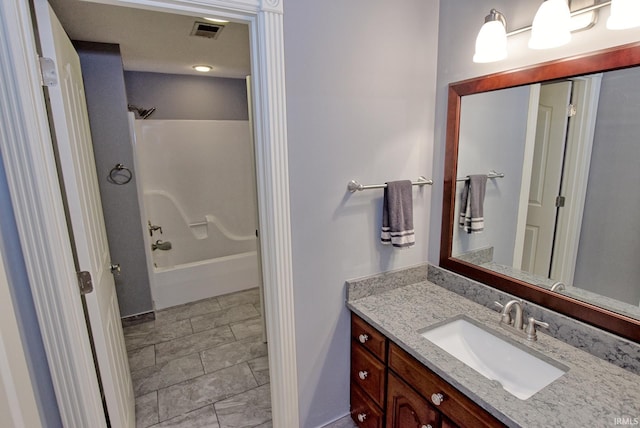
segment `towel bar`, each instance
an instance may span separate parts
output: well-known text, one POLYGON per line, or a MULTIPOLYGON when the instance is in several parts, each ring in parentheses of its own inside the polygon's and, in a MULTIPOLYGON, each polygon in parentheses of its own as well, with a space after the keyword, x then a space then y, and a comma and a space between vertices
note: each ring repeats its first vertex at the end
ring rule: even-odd
MULTIPOLYGON (((386 188, 387 186, 386 184, 382 184, 366 185, 361 184, 355 180, 351 180, 348 184, 347 188, 349 192, 353 193, 359 191, 371 189, 386 188)), ((412 185, 416 186, 433 185, 433 180, 427 178, 421 175, 415 182, 412 182, 412 185)))
MULTIPOLYGON (((491 179, 492 178, 504 178, 506 174, 497 172, 494 170, 490 170, 489 174, 487 174, 487 178, 491 179)), ((469 179, 468 175, 467 177, 459 177, 455 180, 458 182, 470 180, 469 179)))

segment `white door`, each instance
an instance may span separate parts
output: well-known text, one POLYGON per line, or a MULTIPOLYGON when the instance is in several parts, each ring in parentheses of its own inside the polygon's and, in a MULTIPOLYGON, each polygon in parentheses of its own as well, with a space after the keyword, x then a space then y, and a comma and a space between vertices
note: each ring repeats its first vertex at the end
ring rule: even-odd
POLYGON ((43 56, 54 60, 56 66, 57 84, 49 85, 51 113, 60 161, 59 167, 63 180, 79 270, 90 272, 93 282, 94 291, 86 295, 87 310, 111 427, 135 427, 135 404, 114 281, 110 268, 111 264, 99 192, 79 58, 65 32, 46 0, 35 0, 35 7, 39 34, 43 56))
POLYGON ((553 249, 554 238, 557 214, 556 198, 560 193, 568 118, 568 109, 570 101, 572 83, 567 81, 542 85, 538 113, 527 216, 527 221, 524 242, 522 269, 540 276, 548 277, 553 249))

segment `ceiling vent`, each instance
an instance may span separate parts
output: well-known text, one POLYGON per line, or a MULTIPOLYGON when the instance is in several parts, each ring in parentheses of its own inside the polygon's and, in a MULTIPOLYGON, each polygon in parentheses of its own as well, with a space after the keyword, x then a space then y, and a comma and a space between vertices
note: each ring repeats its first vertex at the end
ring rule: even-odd
POLYGON ((215 23, 211 23, 199 22, 195 21, 191 35, 194 36, 203 37, 211 39, 217 39, 219 35, 222 31, 224 29, 224 25, 215 23))

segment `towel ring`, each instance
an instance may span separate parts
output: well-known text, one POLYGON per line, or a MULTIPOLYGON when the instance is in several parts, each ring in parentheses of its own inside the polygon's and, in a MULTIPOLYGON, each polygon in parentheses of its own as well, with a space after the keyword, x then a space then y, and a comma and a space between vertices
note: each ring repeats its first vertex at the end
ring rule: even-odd
POLYGON ((109 171, 108 181, 114 184, 119 185, 123 185, 129 183, 132 179, 133 175, 130 169, 126 167, 122 164, 118 163, 109 171))

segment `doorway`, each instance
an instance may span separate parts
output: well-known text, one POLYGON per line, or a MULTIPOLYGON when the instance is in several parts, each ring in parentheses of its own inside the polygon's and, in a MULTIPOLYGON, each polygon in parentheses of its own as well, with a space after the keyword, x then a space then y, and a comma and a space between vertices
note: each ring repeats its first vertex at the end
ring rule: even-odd
POLYGON ((522 270, 544 277, 550 277, 550 270, 559 205, 557 197, 560 193, 564 161, 566 139, 569 117, 567 113, 567 108, 570 104, 572 85, 570 80, 541 85, 538 109, 538 117, 536 125, 535 140, 526 224, 522 265, 522 270))
MULTIPOLYGON (((77 321, 82 309, 74 306, 73 287, 62 288, 64 284, 73 284, 75 273, 68 267, 73 265, 70 254, 65 248, 68 238, 56 184, 55 171, 48 141, 48 127, 37 75, 38 71, 27 1, 3 3, 1 11, 2 35, 8 42, 0 48, 8 73, 2 73, 3 89, 1 94, 4 105, 14 105, 14 111, 2 111, 3 123, 17 135, 22 135, 21 151, 16 150, 12 140, 2 141, 15 211, 34 293, 43 337, 49 351, 47 355, 57 391, 66 391, 58 399, 64 423, 85 425, 97 420, 92 414, 98 414, 97 400, 86 399, 93 394, 91 360, 87 355, 86 335, 78 331, 77 321), (65 355, 64 361, 55 357, 65 355)), ((251 62, 256 66, 257 152, 258 175, 264 179, 258 192, 260 203, 266 210, 261 216, 262 245, 265 250, 265 294, 268 332, 277 345, 272 347, 270 366, 274 378, 271 386, 274 412, 274 425, 291 426, 297 423, 297 391, 293 319, 286 153, 286 124, 283 91, 282 36, 281 5, 270 1, 266 11, 258 2, 240 2, 232 7, 228 1, 221 5, 213 1, 206 7, 190 5, 188 13, 212 12, 231 18, 248 20, 252 29, 252 45, 258 49, 251 62), (277 313, 278 317, 270 317, 268 313, 277 313)), ((169 3, 154 2, 155 7, 168 7, 169 3)))
POLYGON ((597 110, 602 74, 574 78, 570 80, 543 84, 540 90, 536 92, 537 102, 533 103, 537 108, 537 121, 527 124, 536 128, 535 139, 526 140, 533 148, 524 151, 532 154, 524 160, 531 165, 531 183, 526 191, 529 196, 529 205, 526 211, 527 222, 523 247, 522 270, 571 285, 573 281, 589 171, 595 124, 594 118, 597 110))
MULTIPOLYGON (((123 267, 117 277, 121 313, 127 321, 141 299, 134 291, 139 279, 131 270, 145 266, 138 261, 147 257, 155 320, 125 327, 125 338, 136 401, 137 427, 188 417, 184 414, 208 405, 224 427, 229 417, 246 419, 247 406, 243 406, 232 416, 223 413, 216 402, 233 394, 238 401, 248 397, 254 401, 252 408, 266 408, 262 413, 251 413, 250 425, 270 422, 269 382, 260 305, 261 283, 258 270, 256 180, 247 86, 244 78, 225 78, 203 75, 160 73, 182 59, 172 55, 167 41, 157 36, 142 43, 144 33, 160 24, 177 26, 186 34, 201 23, 202 18, 177 17, 156 11, 130 11, 126 8, 53 0, 67 32, 74 38, 97 40, 77 42, 94 142, 94 151, 112 258, 123 267), (155 43, 166 46, 168 67, 159 55, 153 72, 126 69, 141 59, 126 52, 156 51, 155 43), (86 32, 78 22, 92 22, 91 29, 103 26, 125 36, 121 45, 101 44, 102 37, 108 38, 110 33, 86 32), (181 388, 198 390, 198 398, 179 405, 170 395, 181 388), (139 202, 127 202, 125 195, 137 189, 139 202), (136 251, 137 237, 144 238, 144 251, 136 251), (144 404, 154 395, 156 412, 144 404), (209 362, 223 357, 224 365, 209 362), (232 389, 226 375, 236 379, 232 389), (134 131, 128 140, 127 129, 134 131), (120 167, 110 169, 115 161, 120 167), (126 115, 126 105, 132 113, 126 115)), ((174 42, 176 46, 196 44, 194 51, 226 44, 242 52, 231 54, 250 65, 248 27, 238 23, 219 24, 216 39, 187 37, 174 42)), ((219 71, 225 69, 226 61, 214 62, 220 55, 206 51, 193 54, 219 71)))

